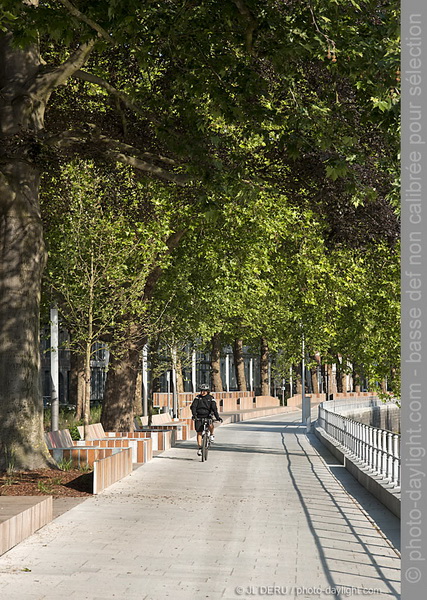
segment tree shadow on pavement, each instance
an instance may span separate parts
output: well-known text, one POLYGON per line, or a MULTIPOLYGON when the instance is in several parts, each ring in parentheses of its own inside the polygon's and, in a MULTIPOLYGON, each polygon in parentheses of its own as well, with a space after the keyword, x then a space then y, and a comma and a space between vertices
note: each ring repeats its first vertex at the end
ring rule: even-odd
MULTIPOLYGON (((340 538, 335 538, 333 528, 325 534, 325 524, 324 519, 334 508, 334 518, 340 518, 348 533, 360 547, 360 552, 363 557, 361 561, 365 569, 372 569, 373 575, 369 577, 370 581, 377 579, 385 584, 388 590, 387 594, 396 598, 400 598, 400 594, 394 584, 398 585, 400 578, 400 570, 381 565, 381 546, 376 546, 378 551, 372 551, 373 546, 366 543, 366 533, 361 533, 348 514, 349 508, 348 504, 343 505, 319 474, 319 471, 312 462, 311 457, 301 443, 301 437, 294 433, 293 435, 301 451, 306 457, 308 463, 306 468, 294 468, 292 462, 292 455, 287 446, 284 433, 282 433, 282 443, 288 463, 288 470, 292 483, 301 505, 329 585, 334 588, 340 588, 334 578, 334 573, 347 575, 351 579, 355 576, 351 571, 346 572, 344 556, 337 562, 341 565, 337 568, 334 564, 338 560, 333 556, 337 551, 336 544, 340 542, 340 538), (315 477, 318 498, 314 509, 310 501, 316 500, 315 495, 311 489, 308 495, 305 488, 309 479, 315 477), (396 571, 395 579, 391 579, 387 574, 391 569, 396 571), (323 501, 323 514, 316 514, 323 501), (325 495, 328 501, 325 505, 325 495), (335 567, 329 567, 329 562, 335 567), (332 542, 328 546, 328 540, 332 542), (330 550, 331 555, 327 556, 330 550)), ((343 484, 344 492, 348 494, 350 503, 350 509, 361 510, 352 502, 351 495, 343 484)), ((341 539, 343 554, 347 548, 349 542, 341 539)), ((375 531, 374 526, 371 533, 375 531)), ((355 584, 350 583, 350 587, 355 584)))
POLYGON ((367 514, 372 519, 395 548, 400 551, 401 547, 400 524, 399 520, 352 476, 347 470, 328 450, 314 434, 308 434, 307 437, 313 447, 323 459, 334 476, 351 496, 356 500, 367 514))

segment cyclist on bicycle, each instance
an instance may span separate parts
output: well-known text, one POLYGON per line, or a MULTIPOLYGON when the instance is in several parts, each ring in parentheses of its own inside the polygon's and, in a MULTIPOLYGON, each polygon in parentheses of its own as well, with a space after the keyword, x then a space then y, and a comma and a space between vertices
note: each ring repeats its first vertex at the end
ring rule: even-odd
MULTIPOLYGON (((198 452, 197 453, 199 457, 201 455, 203 424, 203 419, 206 418, 212 419, 214 415, 217 421, 222 422, 222 420, 218 413, 217 406, 215 400, 211 394, 209 385, 205 384, 201 384, 199 389, 200 393, 194 399, 191 405, 191 409, 194 421, 195 421, 195 429, 197 433, 198 452)), ((212 420, 209 422, 209 428, 211 436, 211 442, 215 440, 214 433, 214 426, 212 420)))

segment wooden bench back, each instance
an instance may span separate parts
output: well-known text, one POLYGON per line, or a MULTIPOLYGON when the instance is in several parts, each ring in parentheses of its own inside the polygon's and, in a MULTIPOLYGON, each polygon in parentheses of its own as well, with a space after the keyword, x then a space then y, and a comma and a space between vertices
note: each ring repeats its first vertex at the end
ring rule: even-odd
MULTIPOLYGON (((107 437, 102 424, 100 423, 95 423, 87 426, 87 439, 101 439, 107 437)), ((79 435, 82 440, 85 439, 84 426, 78 426, 79 435)))
MULTIPOLYGON (((162 413, 158 414, 152 415, 152 425, 162 425, 174 423, 173 422, 169 414, 170 413, 162 413)), ((139 416, 134 418, 134 422, 135 428, 146 427, 148 426, 148 416, 139 416)))
POLYGON ((64 429, 45 433, 45 437, 46 443, 49 449, 60 448, 66 448, 73 447, 74 443, 71 437, 71 435, 68 429, 64 429))

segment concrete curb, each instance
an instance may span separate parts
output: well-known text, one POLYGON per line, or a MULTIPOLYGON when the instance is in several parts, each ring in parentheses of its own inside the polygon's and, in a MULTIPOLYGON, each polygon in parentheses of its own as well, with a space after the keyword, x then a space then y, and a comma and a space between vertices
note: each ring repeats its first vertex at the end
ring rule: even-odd
POLYGON ((394 487, 386 482, 380 477, 376 475, 360 461, 349 456, 341 445, 329 435, 315 422, 312 429, 316 436, 334 456, 338 459, 360 484, 364 487, 393 513, 396 517, 400 518, 401 512, 401 498, 400 489, 394 487))

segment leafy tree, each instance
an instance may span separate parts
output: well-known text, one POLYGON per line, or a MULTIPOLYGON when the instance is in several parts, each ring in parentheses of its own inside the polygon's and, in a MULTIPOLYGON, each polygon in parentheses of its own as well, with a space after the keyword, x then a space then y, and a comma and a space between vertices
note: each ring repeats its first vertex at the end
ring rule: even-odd
MULTIPOLYGON (((186 3, 145 3, 83 0, 75 5, 69 0, 50 2, 3 0, 1 11, 0 59, 4 67, 0 75, 1 166, 0 181, 0 233, 6 250, 2 257, 0 321, 3 325, 0 341, 1 400, 6 414, 27 414, 25 437, 21 436, 21 420, 12 418, 1 430, 1 441, 9 447, 34 446, 30 463, 24 455, 18 461, 21 466, 44 464, 44 448, 41 438, 41 400, 38 390, 38 319, 41 277, 45 255, 38 197, 40 174, 58 152, 67 157, 77 154, 113 164, 122 163, 142 173, 180 186, 191 185, 188 201, 198 203, 203 213, 204 188, 227 190, 233 182, 272 186, 283 193, 294 185, 296 198, 301 191, 301 178, 292 177, 298 159, 306 174, 316 169, 318 182, 327 175, 338 199, 344 186, 348 201, 363 201, 372 193, 382 207, 393 180, 393 163, 387 159, 389 139, 377 146, 381 151, 371 158, 370 139, 386 131, 390 138, 397 101, 396 72, 398 67, 396 1, 368 1, 359 4, 345 0, 279 3, 275 0, 186 3), (373 190, 373 183, 383 174, 383 190, 373 190), (16 372, 12 384, 7 373, 16 372), (375 125, 368 127, 373 112, 375 125)), ((159 276, 156 270, 146 292, 152 290, 159 276)))
POLYGON ((121 177, 109 177, 90 163, 80 161, 61 168, 59 180, 53 179, 49 180, 49 192, 42 196, 46 226, 45 230, 49 251, 48 265, 46 276, 51 298, 58 303, 67 327, 72 334, 72 348, 84 357, 86 386, 84 414, 84 424, 89 424, 90 408, 90 392, 92 348, 95 340, 107 339, 109 348, 117 353, 127 337, 133 321, 143 322, 145 309, 143 295, 147 279, 162 252, 166 248, 164 240, 169 232, 162 213, 162 219, 151 210, 143 210, 145 188, 131 181, 127 172, 122 172, 121 177), (117 191, 122 195, 118 200, 117 191))

